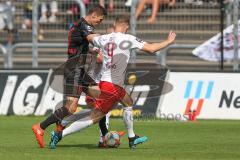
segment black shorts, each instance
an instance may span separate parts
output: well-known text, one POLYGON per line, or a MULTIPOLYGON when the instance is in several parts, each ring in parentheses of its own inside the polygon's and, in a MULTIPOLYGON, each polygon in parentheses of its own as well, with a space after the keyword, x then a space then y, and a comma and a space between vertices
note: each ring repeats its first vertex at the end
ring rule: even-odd
POLYGON ((95 81, 89 76, 85 70, 84 66, 83 66, 78 63, 74 63, 76 64, 66 65, 64 72, 64 95, 70 97, 74 97, 79 98, 81 94, 82 91, 86 93, 88 88, 88 86, 95 85, 96 85, 95 81))

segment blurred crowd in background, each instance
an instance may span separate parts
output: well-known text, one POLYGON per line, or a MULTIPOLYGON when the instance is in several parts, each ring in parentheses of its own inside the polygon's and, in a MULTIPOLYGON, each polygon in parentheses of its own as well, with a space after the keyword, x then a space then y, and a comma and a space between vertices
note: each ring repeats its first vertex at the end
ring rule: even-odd
MULTIPOLYGON (((65 9, 65 14, 72 15, 74 18, 70 20, 76 21, 80 16, 80 9, 78 5, 72 1, 72 3, 66 2, 68 3, 61 3, 60 5, 58 1, 40 1, 38 9, 38 19, 39 23, 55 23, 58 21, 59 11, 59 7, 61 10, 65 9)), ((152 24, 156 22, 157 13, 166 11, 164 10, 169 10, 173 9, 174 13, 174 8, 178 0, 143 0, 138 0, 138 4, 136 10, 135 16, 137 20, 139 20, 142 12, 146 10, 151 13, 149 17, 146 22, 152 24)), ((14 4, 17 0, 8 0, 0 3, 0 30, 6 30, 8 33, 7 43, 13 43, 13 36, 14 32, 17 32, 17 28, 14 28, 14 20, 15 8, 14 4)), ((132 3, 132 0, 121 1, 113 0, 83 0, 83 2, 87 8, 94 4, 99 4, 103 6, 108 9, 110 15, 114 10, 114 3, 118 2, 119 3, 124 3, 125 7, 131 7, 132 3)), ((32 1, 28 0, 19 0, 16 2, 24 2, 23 9, 23 19, 21 29, 32 29, 32 1)), ((208 3, 215 6, 218 2, 217 0, 179 0, 184 3, 191 5, 203 5, 203 3, 208 3)), ((43 29, 39 28, 39 40, 43 39, 42 33, 43 29)), ((233 0, 225 0, 226 3, 233 0)))

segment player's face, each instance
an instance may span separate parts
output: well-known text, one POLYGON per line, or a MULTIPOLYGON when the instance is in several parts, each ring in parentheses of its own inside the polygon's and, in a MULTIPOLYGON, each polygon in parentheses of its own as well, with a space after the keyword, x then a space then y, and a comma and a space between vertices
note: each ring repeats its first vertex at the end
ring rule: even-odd
POLYGON ((100 15, 93 14, 92 17, 92 24, 94 27, 98 25, 103 21, 104 17, 104 15, 98 16, 100 15))

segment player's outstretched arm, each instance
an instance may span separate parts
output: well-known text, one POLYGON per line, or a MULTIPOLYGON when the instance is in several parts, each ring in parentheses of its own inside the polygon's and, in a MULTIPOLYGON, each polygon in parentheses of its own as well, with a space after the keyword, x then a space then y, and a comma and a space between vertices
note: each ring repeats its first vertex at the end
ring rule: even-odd
POLYGON ((90 34, 87 36, 87 40, 91 43, 93 43, 93 39, 98 36, 100 36, 100 34, 90 34))
POLYGON ((155 53, 155 52, 160 50, 166 47, 174 42, 176 35, 173 31, 170 31, 168 36, 167 40, 164 41, 159 43, 145 43, 142 49, 141 50, 151 53, 155 53))

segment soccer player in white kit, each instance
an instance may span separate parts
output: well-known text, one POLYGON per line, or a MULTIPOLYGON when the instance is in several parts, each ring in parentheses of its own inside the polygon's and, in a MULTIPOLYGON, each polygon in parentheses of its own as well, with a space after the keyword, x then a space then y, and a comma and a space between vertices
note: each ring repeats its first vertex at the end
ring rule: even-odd
MULTIPOLYGON (((89 55, 87 59, 89 66, 85 68, 87 68, 87 72, 90 77, 97 83, 98 85, 101 79, 102 60, 103 56, 101 51, 98 47, 94 47, 89 50, 89 55)), ((90 111, 90 109, 84 109, 78 112, 77 112, 72 115, 65 118, 60 122, 58 123, 56 127, 55 132, 60 132, 68 125, 74 122, 80 120, 81 122, 82 118, 83 118, 87 116, 90 111)), ((99 122, 100 133, 100 137, 98 145, 98 147, 103 148, 107 147, 105 143, 104 145, 103 137, 107 134, 109 126, 109 119, 111 115, 111 112, 108 112, 99 122)), ((90 108, 94 108, 95 106, 95 99, 99 96, 100 92, 99 93, 95 93, 96 98, 95 96, 94 98, 90 96, 86 95, 85 101, 88 107, 90 108)), ((107 27, 106 33, 111 33, 115 30, 114 29, 113 27, 109 27, 108 29, 107 27)), ((98 86, 93 86, 92 85, 91 90, 97 91, 99 90, 98 86)), ((118 134, 122 136, 126 133, 123 131, 119 131, 118 134)))
MULTIPOLYGON (((97 85, 99 83, 101 78, 102 58, 102 54, 99 48, 94 47, 91 52, 91 54, 88 59, 91 61, 89 66, 86 68, 88 68, 87 71, 88 75, 96 82, 97 85)), ((86 94, 85 101, 86 103, 89 108, 90 109, 84 109, 69 116, 65 118, 60 122, 58 123, 56 127, 55 132, 61 132, 66 126, 87 116, 91 109, 95 107, 95 100, 96 98, 91 97, 87 95, 86 94)), ((109 125, 109 119, 111 115, 111 112, 109 112, 99 121, 100 133, 100 137, 98 145, 98 147, 102 147, 100 148, 106 147, 103 141, 103 135, 106 135, 108 131, 109 125)), ((99 90, 98 86, 95 87, 97 88, 90 88, 93 90, 99 90)), ((122 135, 125 133, 123 132, 118 132, 122 135)))
POLYGON ((167 39, 160 43, 148 43, 141 40, 131 35, 126 33, 129 27, 129 17, 125 16, 120 16, 116 18, 114 25, 114 32, 109 34, 101 35, 93 35, 89 37, 89 41, 92 41, 95 46, 99 48, 103 51, 103 67, 101 73, 102 76, 100 81, 99 86, 101 93, 99 97, 96 102, 96 107, 91 113, 89 119, 83 122, 79 121, 75 122, 60 133, 55 135, 51 140, 50 145, 53 148, 55 148, 57 143, 64 137, 77 131, 79 131, 93 124, 98 122, 112 107, 116 103, 120 101, 124 104, 124 110, 123 117, 126 127, 128 135, 130 148, 135 148, 137 144, 144 142, 148 138, 144 137, 140 137, 135 134, 133 130, 133 117, 132 108, 133 102, 132 98, 128 95, 123 87, 125 73, 130 56, 131 50, 137 48, 143 51, 151 53, 155 53, 157 51, 166 47, 174 42, 176 35, 174 32, 170 31, 167 39), (74 131, 69 128, 78 126, 74 131))

